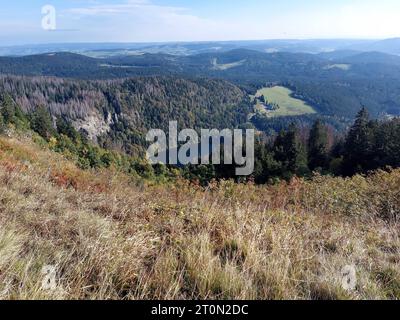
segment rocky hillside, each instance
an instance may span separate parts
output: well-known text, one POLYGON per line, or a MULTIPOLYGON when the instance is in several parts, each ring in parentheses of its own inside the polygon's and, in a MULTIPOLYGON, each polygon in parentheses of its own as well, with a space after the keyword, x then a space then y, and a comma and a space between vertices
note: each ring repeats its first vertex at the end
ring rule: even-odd
POLYGON ((55 78, 36 77, 32 78, 24 77, 0 77, 0 94, 10 96, 24 111, 28 113, 40 106, 45 106, 54 117, 63 117, 74 125, 76 129, 85 131, 92 141, 98 141, 107 147, 122 149, 129 152, 132 145, 144 145, 144 136, 150 128, 168 128, 169 121, 177 121, 182 128, 234 128, 247 121, 247 116, 252 110, 252 106, 247 100, 247 96, 239 87, 222 80, 198 79, 194 80, 178 78, 160 77, 137 78, 133 79, 105 81, 80 81, 55 78))

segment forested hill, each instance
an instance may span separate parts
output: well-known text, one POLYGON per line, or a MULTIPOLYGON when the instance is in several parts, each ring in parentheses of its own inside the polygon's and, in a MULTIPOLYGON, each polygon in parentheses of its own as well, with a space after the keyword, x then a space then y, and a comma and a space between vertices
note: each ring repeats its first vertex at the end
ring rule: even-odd
POLYGON ((226 81, 203 79, 190 80, 172 77, 150 77, 121 80, 99 81, 68 80, 56 78, 36 77, 32 78, 24 77, 9 76, 0 78, 0 91, 3 97, 7 96, 25 112, 29 113, 41 106, 50 111, 54 118, 61 117, 74 125, 76 129, 85 131, 89 138, 100 143, 106 147, 117 149, 130 153, 134 153, 133 147, 144 145, 144 135, 150 128, 158 128, 167 129, 169 121, 176 120, 181 128, 234 128, 247 121, 247 117, 252 108, 247 95, 240 88, 226 81))
POLYGON ((69 53, 53 53, 21 57, 0 57, 0 74, 31 76, 52 76, 88 80, 107 80, 146 76, 173 76, 181 78, 206 78, 227 80, 244 89, 251 94, 267 84, 280 84, 290 88, 295 94, 314 108, 321 115, 345 117, 351 120, 362 106, 366 106, 373 117, 388 115, 400 115, 400 90, 397 84, 400 82, 400 57, 376 52, 343 51, 316 55, 300 53, 266 53, 243 49, 237 49, 228 52, 206 53, 188 56, 177 56, 165 54, 149 54, 95 58, 69 53))
POLYGON ((0 57, 0 73, 5 74, 10 74, 32 76, 39 76, 43 75, 63 77, 68 77, 85 78, 90 77, 94 73, 99 74, 99 60, 81 55, 69 53, 50 53, 48 54, 34 55, 19 57, 0 57))

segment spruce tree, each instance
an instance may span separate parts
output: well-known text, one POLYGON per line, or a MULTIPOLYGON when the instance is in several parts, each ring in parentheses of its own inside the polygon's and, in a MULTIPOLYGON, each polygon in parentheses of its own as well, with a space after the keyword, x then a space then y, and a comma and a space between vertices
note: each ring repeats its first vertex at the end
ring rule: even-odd
POLYGON ((274 153, 276 161, 280 162, 281 166, 282 175, 286 178, 290 178, 294 174, 303 175, 307 170, 305 149, 300 140, 299 137, 297 128, 295 124, 291 124, 287 131, 282 131, 278 136, 275 142, 274 147, 274 153))
POLYGON ((344 148, 344 156, 343 171, 345 175, 351 175, 364 172, 371 169, 373 136, 374 124, 369 121, 369 115, 367 110, 364 106, 357 115, 356 119, 347 136, 344 148))
POLYGON ((4 126, 11 123, 17 127, 17 128, 21 128, 25 129, 29 127, 29 122, 26 116, 23 112, 18 104, 16 104, 11 96, 5 93, 0 99, 0 115, 2 118, 4 126))
POLYGON ((77 142, 79 138, 79 134, 69 121, 68 121, 61 117, 59 117, 58 119, 57 117, 56 124, 57 130, 59 134, 63 134, 73 140, 71 141, 77 142))
POLYGON ((314 170, 318 168, 325 169, 328 163, 328 134, 327 129, 319 119, 314 124, 310 132, 310 136, 308 142, 308 162, 310 170, 314 170))
POLYGON ((11 123, 15 123, 16 122, 15 111, 14 103, 12 99, 9 95, 5 95, 1 97, 1 106, 0 104, 1 115, 5 124, 11 123))
POLYGON ((47 140, 55 133, 53 126, 52 118, 47 109, 42 106, 40 107, 39 107, 32 113, 31 118, 31 129, 38 133, 41 136, 47 140))
POLYGON ((279 170, 281 165, 274 159, 274 155, 271 151, 271 148, 264 142, 260 140, 256 139, 255 144, 255 167, 253 175, 254 179, 257 184, 263 184, 276 177, 280 174, 279 170))

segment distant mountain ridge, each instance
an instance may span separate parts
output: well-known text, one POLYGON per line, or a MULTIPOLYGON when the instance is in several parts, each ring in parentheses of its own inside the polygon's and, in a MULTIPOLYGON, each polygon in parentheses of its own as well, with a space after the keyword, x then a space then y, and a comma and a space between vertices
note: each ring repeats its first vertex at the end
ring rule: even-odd
POLYGON ((400 66, 400 56, 382 53, 380 52, 375 51, 373 52, 363 52, 336 59, 336 61, 340 61, 349 63, 366 64, 376 64, 395 65, 400 66))
POLYGON ((71 43, 27 45, 0 47, 0 56, 20 56, 49 53, 54 52, 69 52, 87 55, 94 57, 106 58, 117 55, 134 55, 146 53, 160 54, 159 53, 178 55, 194 55, 202 53, 209 53, 224 52, 236 49, 247 49, 270 53, 277 52, 307 53, 316 54, 327 52, 349 50, 366 52, 371 51, 376 51, 389 54, 400 55, 400 38, 391 38, 393 39, 375 40, 337 39, 321 39, 299 40, 294 39, 280 40, 229 41, 187 42, 147 43, 71 43))
POLYGON ((153 54, 147 53, 139 55, 123 55, 106 58, 94 58, 79 54, 66 52, 59 52, 17 57, 0 57, 0 73, 5 74, 36 76, 51 76, 88 79, 104 79, 121 78, 135 76, 177 74, 182 75, 221 77, 231 79, 236 79, 236 71, 240 71, 237 77, 244 78, 241 72, 246 71, 248 79, 258 78, 261 73, 268 73, 267 78, 271 75, 286 77, 288 71, 293 75, 299 75, 324 70, 332 63, 400 65, 400 56, 393 55, 377 52, 364 52, 348 50, 321 53, 317 55, 304 53, 277 52, 273 53, 264 53, 259 51, 247 49, 235 49, 226 52, 208 53, 186 56, 178 56, 166 54, 153 54), (240 62, 234 70, 220 69, 226 72, 215 72, 214 64, 230 64, 240 62))
POLYGON ((400 82, 400 57, 377 52, 363 52, 348 50, 316 54, 282 52, 268 53, 247 49, 236 49, 225 52, 204 53, 193 55, 150 54, 113 56, 108 58, 94 58, 73 53, 50 53, 18 57, 0 57, 0 74, 7 75, 34 76, 52 76, 63 78, 90 80, 107 80, 143 77, 166 76, 190 79, 200 79, 204 78, 225 80, 234 83, 252 94, 258 89, 267 85, 279 84, 289 88, 321 114, 335 116, 353 117, 363 104, 367 106, 373 116, 400 114, 399 90, 396 84, 400 82))
POLYGON ((370 43, 362 43, 357 45, 353 45, 348 48, 351 49, 361 51, 374 51, 379 52, 396 55, 400 55, 400 37, 398 38, 394 38, 377 41, 370 43))

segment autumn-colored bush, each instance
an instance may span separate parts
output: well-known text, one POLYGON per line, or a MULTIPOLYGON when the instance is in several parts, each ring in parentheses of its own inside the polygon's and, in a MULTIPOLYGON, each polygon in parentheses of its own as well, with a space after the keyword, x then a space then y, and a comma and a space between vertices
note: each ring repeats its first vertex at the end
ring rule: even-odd
POLYGON ((175 183, 151 183, 111 169, 96 171, 83 171, 60 155, 38 147, 28 139, 19 140, 0 137, 0 299, 298 299, 399 299, 400 260, 399 211, 400 170, 379 171, 368 176, 356 176, 348 179, 318 176, 310 180, 296 179, 271 185, 237 184, 231 181, 214 181, 206 188, 178 178, 175 183), (343 267, 355 269, 356 283, 354 289, 343 286, 343 267), (43 267, 54 269, 54 287, 43 286, 43 267))

